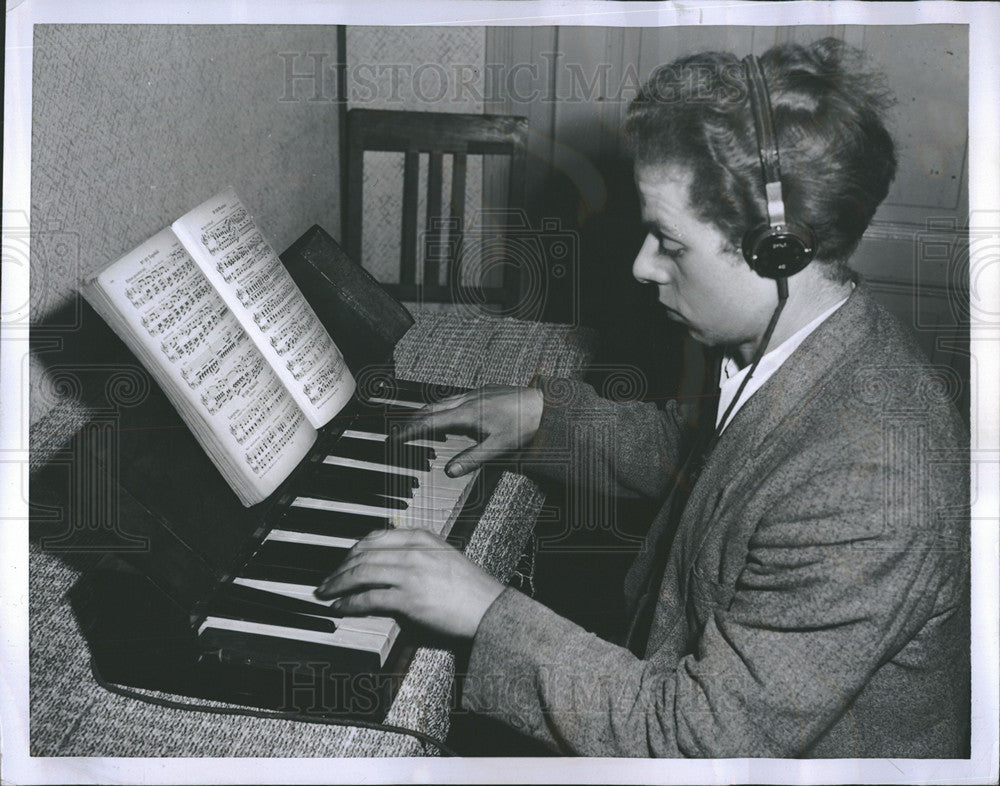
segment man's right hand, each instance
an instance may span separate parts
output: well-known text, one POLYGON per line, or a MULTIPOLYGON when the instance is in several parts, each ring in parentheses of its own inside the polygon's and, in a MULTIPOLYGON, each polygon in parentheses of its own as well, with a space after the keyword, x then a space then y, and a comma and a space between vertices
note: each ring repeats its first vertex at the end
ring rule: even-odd
POLYGON ((445 471, 450 477, 458 477, 477 469, 485 462, 529 445, 539 426, 543 408, 543 395, 541 390, 524 387, 490 385, 456 396, 449 397, 420 409, 396 432, 389 437, 392 442, 401 443, 446 432, 466 434, 478 440, 478 444, 455 456, 447 465, 445 471))

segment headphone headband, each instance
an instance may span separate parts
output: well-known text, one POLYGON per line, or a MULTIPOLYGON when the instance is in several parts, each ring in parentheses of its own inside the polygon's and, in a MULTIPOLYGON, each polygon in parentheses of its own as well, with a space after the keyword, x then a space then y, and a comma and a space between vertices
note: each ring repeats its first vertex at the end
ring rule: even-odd
POLYGON ((765 185, 777 182, 780 188, 780 163, 769 93, 759 62, 755 56, 749 55, 743 60, 758 144, 758 150, 762 166, 765 185))
POLYGON ((766 199, 767 223, 749 230, 743 241, 743 255, 753 270, 763 277, 774 278, 785 278, 798 272, 808 265, 815 253, 812 232, 806 226, 791 226, 787 224, 782 189, 778 147, 769 93, 759 62, 754 55, 749 55, 742 60, 748 88, 749 101, 753 114, 758 150, 762 168, 766 199))

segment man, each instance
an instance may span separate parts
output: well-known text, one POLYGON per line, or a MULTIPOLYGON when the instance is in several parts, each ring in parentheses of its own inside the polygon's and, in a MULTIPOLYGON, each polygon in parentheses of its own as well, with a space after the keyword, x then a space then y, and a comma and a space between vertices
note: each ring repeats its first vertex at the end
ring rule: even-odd
POLYGON ((781 45, 762 56, 782 163, 783 211, 814 235, 816 259, 776 283, 744 261, 747 232, 768 222, 759 138, 747 98, 747 78, 733 56, 710 53, 683 59, 657 72, 630 108, 629 128, 646 237, 632 267, 637 280, 657 287, 660 301, 697 341, 724 351, 718 409, 711 438, 693 436, 681 406, 605 402, 583 383, 543 381, 534 389, 491 387, 433 405, 398 435, 405 440, 436 430, 471 430, 482 442, 452 461, 449 470, 460 475, 496 455, 525 449, 528 456, 567 448, 614 483, 611 492, 649 497, 664 503, 625 584, 630 623, 625 647, 599 639, 491 577, 428 533, 393 531, 365 539, 317 591, 344 614, 390 614, 472 644, 462 702, 568 754, 645 756, 949 757, 965 755, 968 730, 968 490, 962 424, 915 345, 853 278, 846 263, 893 178, 896 157, 880 116, 886 96, 843 43, 827 39, 808 47, 781 45), (612 425, 615 440, 609 445, 587 429, 596 420, 612 425))

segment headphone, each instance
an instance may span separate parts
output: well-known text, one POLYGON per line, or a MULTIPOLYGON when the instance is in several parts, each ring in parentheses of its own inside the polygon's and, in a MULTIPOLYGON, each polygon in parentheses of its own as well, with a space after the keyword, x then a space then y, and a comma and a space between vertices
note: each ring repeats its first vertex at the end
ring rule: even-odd
POLYGON ((767 222, 750 229, 742 240, 742 253, 750 267, 759 275, 766 278, 783 279, 796 274, 807 266, 815 254, 815 245, 812 232, 807 226, 787 224, 780 177, 779 155, 768 89, 759 62, 755 56, 749 55, 742 60, 747 83, 763 175, 767 206, 767 222))

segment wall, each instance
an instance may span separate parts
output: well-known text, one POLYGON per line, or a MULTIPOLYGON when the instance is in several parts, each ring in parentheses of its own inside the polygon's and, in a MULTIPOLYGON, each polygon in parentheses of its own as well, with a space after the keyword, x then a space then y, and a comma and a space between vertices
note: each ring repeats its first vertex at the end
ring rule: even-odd
MULTIPOLYGON (((332 66, 336 60, 336 28, 317 26, 38 25, 35 29, 32 90, 31 275, 33 338, 46 332, 39 324, 71 306, 78 283, 227 185, 232 185, 258 219, 268 240, 279 252, 315 222, 339 237, 339 178, 337 104, 328 97, 333 88, 332 66), (311 74, 319 63, 318 79, 286 79, 286 73, 311 74)), ((36 422, 53 403, 38 395, 41 369, 36 356, 31 367, 31 422, 36 422)))

